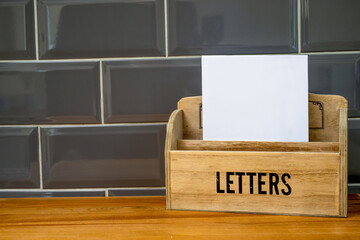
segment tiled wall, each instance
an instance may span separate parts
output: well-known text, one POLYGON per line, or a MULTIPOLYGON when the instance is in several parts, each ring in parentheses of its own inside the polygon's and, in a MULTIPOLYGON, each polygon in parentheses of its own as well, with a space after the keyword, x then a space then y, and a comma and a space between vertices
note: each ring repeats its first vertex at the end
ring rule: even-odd
POLYGON ((0 0, 0 197, 77 196, 164 195, 164 146, 166 122, 180 97, 201 95, 200 54, 309 54, 309 92, 339 94, 346 97, 349 102, 349 179, 350 191, 360 191, 360 0, 135 0, 0 0))

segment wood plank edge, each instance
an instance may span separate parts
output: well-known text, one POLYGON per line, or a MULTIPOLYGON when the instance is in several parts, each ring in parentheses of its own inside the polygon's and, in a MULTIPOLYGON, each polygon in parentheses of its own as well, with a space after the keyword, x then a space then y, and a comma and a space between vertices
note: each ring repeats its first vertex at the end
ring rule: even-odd
POLYGON ((295 152, 273 151, 224 151, 218 150, 220 151, 210 150, 170 150, 170 153, 183 153, 187 154, 192 153, 198 154, 196 153, 204 153, 211 154, 209 153, 216 154, 220 154, 230 155, 236 153, 258 154, 275 154, 273 155, 280 154, 285 154, 283 153, 296 155, 301 154, 306 154, 323 155, 338 156, 341 154, 338 152, 315 152, 303 151, 295 152))
POLYGON ((166 132, 165 149, 165 176, 166 198, 166 207, 167 209, 171 207, 171 170, 170 151, 174 149, 177 149, 177 138, 182 137, 183 117, 183 111, 180 109, 176 109, 178 110, 174 110, 170 116, 167 126, 166 132))
POLYGON ((347 216, 341 215, 324 215, 318 214, 320 215, 312 214, 305 214, 287 213, 279 213, 261 212, 243 211, 232 211, 214 210, 208 210, 190 209, 185 209, 170 207, 172 208, 167 209, 167 210, 186 211, 205 212, 210 212, 229 213, 250 214, 255 214, 270 215, 289 216, 298 216, 317 217, 327 217, 340 218, 344 218, 347 216))
POLYGON ((347 218, 348 196, 348 154, 347 150, 348 126, 347 108, 341 108, 340 111, 339 134, 340 151, 339 166, 339 202, 339 214, 347 218))

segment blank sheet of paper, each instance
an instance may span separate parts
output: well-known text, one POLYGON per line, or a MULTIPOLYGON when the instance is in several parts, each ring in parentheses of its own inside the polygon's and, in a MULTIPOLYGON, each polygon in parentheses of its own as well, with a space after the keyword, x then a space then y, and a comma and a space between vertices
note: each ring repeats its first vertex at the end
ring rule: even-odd
POLYGON ((264 141, 306 142, 309 138, 308 133, 308 63, 306 55, 244 55, 240 56, 202 56, 203 134, 203 140, 264 141))

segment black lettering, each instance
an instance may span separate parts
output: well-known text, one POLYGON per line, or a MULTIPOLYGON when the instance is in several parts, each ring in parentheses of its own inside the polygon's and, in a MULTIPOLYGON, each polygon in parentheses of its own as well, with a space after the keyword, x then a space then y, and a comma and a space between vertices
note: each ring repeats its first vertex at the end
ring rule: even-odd
POLYGON ((258 173, 258 194, 266 194, 266 191, 264 190, 262 190, 262 186, 265 185, 265 181, 262 181, 262 177, 268 175, 265 173, 258 173))
POLYGON ((291 194, 291 190, 292 190, 289 184, 286 182, 285 177, 288 177, 289 179, 291 178, 290 174, 286 173, 284 173, 281 178, 282 181, 286 187, 287 187, 288 191, 284 191, 284 189, 281 190, 284 195, 289 195, 291 194))
POLYGON ((269 192, 272 196, 273 192, 273 189, 275 189, 276 196, 277 195, 279 195, 278 182, 279 184, 279 178, 278 174, 274 173, 270 173, 269 176, 269 192), (274 178, 275 176, 275 180, 274 178))
POLYGON ((249 171, 246 175, 250 176, 249 177, 250 190, 250 194, 253 194, 254 191, 253 186, 253 177, 256 176, 256 173, 250 172, 249 171))
POLYGON ((225 191, 221 189, 220 188, 220 173, 218 172, 216 172, 216 181, 217 189, 217 193, 224 193, 225 191))
POLYGON ((226 177, 227 189, 227 193, 235 193, 235 191, 230 189, 230 184, 233 184, 233 182, 234 181, 230 180, 230 176, 235 174, 232 172, 226 172, 226 177))
POLYGON ((246 175, 245 174, 245 172, 237 172, 234 174, 238 175, 239 190, 239 194, 243 193, 242 192, 242 176, 246 175))

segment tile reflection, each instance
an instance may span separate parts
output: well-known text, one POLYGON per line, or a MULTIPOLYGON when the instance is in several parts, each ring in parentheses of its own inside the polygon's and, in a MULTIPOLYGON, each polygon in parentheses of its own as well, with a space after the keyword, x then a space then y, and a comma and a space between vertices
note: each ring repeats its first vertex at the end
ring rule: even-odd
POLYGON ((38 0, 39 30, 40 58, 46 59, 57 58, 76 58, 99 57, 142 56, 154 56, 165 55, 164 24, 164 4, 162 0, 139 0, 135 1, 113 0, 98 1, 78 0, 73 1, 61 0, 56 1, 46 0, 38 0))
POLYGON ((0 1, 0 59, 34 59, 35 57, 34 11, 32 0, 22 0, 12 1, 6 0, 4 1, 0 1))
POLYGON ((0 188, 35 188, 40 186, 38 154, 38 132, 36 127, 0 127, 0 188))
POLYGON ((59 191, 60 190, 54 191, 48 191, 40 190, 38 191, 15 191, 17 192, 11 191, 1 191, 0 194, 0 198, 24 198, 53 197, 104 197, 105 195, 105 191, 103 190, 99 190, 77 191, 65 191, 67 190, 59 191))
POLYGON ((325 55, 309 55, 309 91, 314 93, 325 94, 335 94, 344 96, 348 101, 348 105, 349 109, 348 113, 349 117, 356 117, 360 116, 360 54, 341 54, 331 55, 327 54, 325 55))
POLYGON ((348 137, 348 179, 349 183, 360 183, 360 160, 359 162, 360 156, 360 120, 358 119, 350 119, 348 122, 348 130, 349 128, 348 137))
POLYGON ((201 65, 200 58, 194 59, 177 59, 155 60, 117 61, 108 61, 104 62, 104 113, 106 122, 146 122, 167 121, 172 111, 176 109, 177 103, 182 97, 201 95, 201 65))
POLYGON ((62 63, 57 62, 53 63, 0 63, 0 124, 53 123, 94 123, 99 122, 100 116, 99 63, 95 62, 78 63, 68 62, 62 63))
POLYGON ((360 50, 360 33, 359 28, 360 16, 359 12, 360 6, 360 1, 356 0, 345 0, 303 0, 301 3, 301 17, 302 21, 301 25, 302 51, 313 52, 313 51, 360 50))
POLYGON ((164 152, 166 124, 137 124, 133 125, 90 127, 56 127, 58 128, 47 127, 41 129, 42 145, 42 156, 44 188, 58 188, 109 187, 135 187, 164 186, 164 152))
POLYGON ((168 5, 169 33, 169 55, 196 54, 233 54, 256 53, 275 53, 296 52, 297 48, 296 39, 297 30, 296 19, 296 0, 291 0, 286 1, 280 0, 271 1, 261 0, 255 1, 251 0, 239 1, 226 0, 222 1, 211 0, 207 1, 181 0, 170 0, 168 5))

